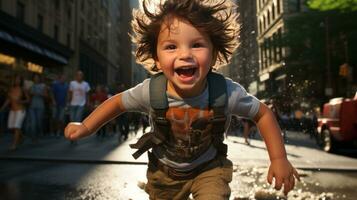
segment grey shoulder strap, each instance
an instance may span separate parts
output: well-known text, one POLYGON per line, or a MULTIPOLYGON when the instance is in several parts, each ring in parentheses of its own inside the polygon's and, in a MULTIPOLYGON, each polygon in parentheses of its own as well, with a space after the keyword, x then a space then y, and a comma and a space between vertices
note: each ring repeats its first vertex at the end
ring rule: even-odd
POLYGON ((226 104, 227 100, 227 91, 226 81, 224 77, 224 76, 214 72, 209 72, 208 77, 207 75, 209 94, 209 104, 210 108, 224 108, 226 104))
POLYGON ((225 114, 225 106, 227 102, 227 87, 225 78, 221 75, 213 72, 209 72, 208 77, 209 100, 209 105, 213 112, 213 117, 211 120, 213 137, 214 137, 213 143, 217 149, 217 150, 220 155, 227 156, 227 145, 223 143, 224 137, 225 125, 227 118, 225 114))
POLYGON ((164 110, 168 109, 168 104, 166 92, 167 86, 167 78, 162 74, 164 73, 160 73, 153 75, 150 81, 149 91, 150 93, 150 101, 151 107, 155 110, 164 110))

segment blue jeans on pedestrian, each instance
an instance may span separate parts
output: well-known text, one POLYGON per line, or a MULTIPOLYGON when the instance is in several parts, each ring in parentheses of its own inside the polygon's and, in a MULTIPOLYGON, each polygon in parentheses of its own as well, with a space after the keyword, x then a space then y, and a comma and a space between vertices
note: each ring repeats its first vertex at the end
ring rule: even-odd
POLYGON ((52 108, 52 118, 57 121, 61 121, 63 123, 65 119, 65 106, 61 106, 58 105, 54 106, 52 108))
POLYGON ((81 122, 82 120, 84 110, 84 106, 70 106, 70 121, 73 122, 81 122))
POLYGON ((43 125, 44 117, 43 119, 44 113, 44 108, 29 108, 29 119, 28 124, 30 131, 32 137, 36 138, 40 135, 43 135, 43 129, 44 123, 43 125))

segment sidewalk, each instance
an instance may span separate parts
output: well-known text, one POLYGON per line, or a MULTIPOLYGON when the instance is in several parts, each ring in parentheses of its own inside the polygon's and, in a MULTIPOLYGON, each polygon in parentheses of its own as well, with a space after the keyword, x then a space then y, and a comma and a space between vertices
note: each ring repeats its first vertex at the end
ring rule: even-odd
POLYGON ((30 160, 62 162, 79 162, 92 163, 115 164, 147 164, 147 159, 145 155, 141 156, 137 161, 131 155, 135 151, 130 149, 129 144, 133 143, 136 137, 132 134, 128 140, 120 143, 118 141, 118 135, 108 136, 104 138, 100 138, 95 135, 79 140, 76 144, 72 144, 63 137, 46 136, 40 138, 37 144, 33 144, 30 139, 25 137, 24 143, 18 147, 16 151, 7 150, 11 143, 12 139, 10 134, 0 137, 0 160, 13 160, 17 159, 30 160))
MULTIPOLYGON (((308 137, 310 136, 297 132, 288 132, 285 146, 288 158, 296 168, 307 170, 320 171, 357 171, 357 158, 353 158, 337 154, 327 153, 319 149, 315 142, 308 137)), ((246 166, 248 165, 253 166, 268 166, 269 163, 268 154, 266 150, 264 142, 260 140, 251 140, 251 145, 245 145, 243 137, 233 137, 228 137, 228 144, 229 148, 228 157, 236 164, 246 166)))
MULTIPOLYGON (((15 151, 9 151, 8 148, 12 142, 11 134, 7 134, 0 137, 0 160, 23 160, 40 161, 88 163, 107 164, 126 164, 145 165, 147 162, 147 157, 144 153, 137 161, 130 155, 136 151, 130 148, 129 144, 134 143, 139 136, 131 135, 128 140, 119 144, 118 139, 118 135, 108 136, 105 138, 98 138, 94 135, 81 140, 75 145, 73 145, 62 137, 58 138, 48 136, 40 139, 38 144, 34 144, 28 139, 15 151)), ((306 135, 296 132, 289 132, 286 147, 289 159, 297 168, 310 170, 327 171, 341 170, 348 171, 357 171, 357 159, 339 155, 326 153, 318 149, 312 140, 306 135)), ((251 145, 245 145, 243 137, 229 136, 225 141, 228 145, 228 158, 232 160, 234 164, 244 166, 268 166, 269 162, 268 156, 264 142, 258 139, 251 141, 251 145)))

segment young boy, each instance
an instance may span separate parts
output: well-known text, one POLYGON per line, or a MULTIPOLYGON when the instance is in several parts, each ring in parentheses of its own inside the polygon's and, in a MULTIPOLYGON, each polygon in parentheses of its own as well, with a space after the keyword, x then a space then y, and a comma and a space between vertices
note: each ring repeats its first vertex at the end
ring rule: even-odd
POLYGON ((81 123, 70 123, 66 128, 65 134, 68 139, 75 140, 89 135, 113 118, 126 111, 137 111, 149 114, 153 131, 144 135, 132 147, 140 149, 132 155, 136 158, 148 149, 149 161, 147 174, 148 182, 145 188, 151 199, 187 199, 191 192, 195 199, 229 199, 230 193, 229 183, 232 178, 232 163, 226 157, 226 146, 223 142, 223 132, 228 127, 230 116, 235 115, 253 119, 257 124, 266 144, 271 162, 268 174, 269 184, 275 177, 275 188, 280 189, 284 184, 284 193, 287 194, 293 187, 298 174, 287 159, 286 153, 278 124, 269 108, 254 97, 249 94, 238 84, 211 71, 220 65, 228 63, 229 58, 238 44, 238 26, 236 17, 235 8, 229 0, 212 1, 192 0, 167 0, 158 6, 158 10, 150 12, 144 0, 143 7, 144 12, 134 11, 134 19, 132 23, 134 31, 133 39, 137 46, 136 55, 139 62, 152 72, 163 72, 145 81, 135 87, 114 96, 106 101, 81 123))

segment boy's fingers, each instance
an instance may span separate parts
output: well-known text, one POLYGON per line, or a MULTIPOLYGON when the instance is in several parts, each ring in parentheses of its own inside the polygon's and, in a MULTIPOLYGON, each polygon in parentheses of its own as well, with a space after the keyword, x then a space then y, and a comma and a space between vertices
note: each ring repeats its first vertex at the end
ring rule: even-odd
POLYGON ((295 168, 293 170, 293 174, 298 181, 300 181, 300 176, 295 168))
POLYGON ((284 184, 284 193, 286 196, 289 192, 289 191, 293 189, 295 185, 295 180, 293 175, 289 176, 289 177, 285 179, 284 184))
POLYGON ((293 189, 295 185, 295 179, 293 175, 291 176, 290 177, 291 189, 293 189))
POLYGON ((272 170, 269 168, 268 175, 267 176, 267 180, 269 184, 272 184, 273 176, 272 170))
POLYGON ((70 134, 70 138, 71 140, 75 140, 79 138, 80 134, 80 130, 78 129, 71 132, 73 133, 70 134))
POLYGON ((285 179, 284 180, 284 194, 287 195, 288 193, 292 188, 292 184, 293 184, 290 179, 290 177, 285 179))
POLYGON ((280 190, 282 186, 283 180, 283 179, 279 177, 280 178, 275 177, 275 188, 276 190, 280 190))
POLYGON ((66 126, 64 133, 65 131, 65 136, 68 140, 70 137, 71 131, 71 127, 70 126, 66 126))

